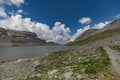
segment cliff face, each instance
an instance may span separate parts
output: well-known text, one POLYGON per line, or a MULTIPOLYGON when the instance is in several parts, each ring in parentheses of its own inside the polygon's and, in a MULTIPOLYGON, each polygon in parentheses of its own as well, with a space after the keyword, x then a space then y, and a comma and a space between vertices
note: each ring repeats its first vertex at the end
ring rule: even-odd
POLYGON ((23 46, 38 45, 43 45, 47 43, 43 40, 39 39, 35 33, 23 31, 18 31, 12 30, 1 28, 0 29, 0 46, 23 46))

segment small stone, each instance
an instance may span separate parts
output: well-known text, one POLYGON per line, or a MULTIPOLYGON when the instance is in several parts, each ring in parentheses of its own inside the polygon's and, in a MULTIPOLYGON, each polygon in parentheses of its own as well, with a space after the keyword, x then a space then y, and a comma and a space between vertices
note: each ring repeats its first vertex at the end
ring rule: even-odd
POLYGON ((36 66, 40 64, 38 60, 33 62, 35 65, 36 66))
POLYGON ((25 59, 19 59, 16 61, 14 61, 14 63, 18 63, 24 60, 25 59))
POLYGON ((59 77, 62 79, 71 80, 73 73, 72 71, 64 73, 59 77))
POLYGON ((77 79, 80 79, 78 80, 82 79, 82 75, 77 75, 77 79))
POLYGON ((56 75, 55 74, 59 71, 57 70, 51 70, 53 71, 49 71, 46 73, 50 76, 56 75))
POLYGON ((30 78, 37 77, 41 77, 43 75, 41 74, 33 74, 35 75, 31 75, 30 78))

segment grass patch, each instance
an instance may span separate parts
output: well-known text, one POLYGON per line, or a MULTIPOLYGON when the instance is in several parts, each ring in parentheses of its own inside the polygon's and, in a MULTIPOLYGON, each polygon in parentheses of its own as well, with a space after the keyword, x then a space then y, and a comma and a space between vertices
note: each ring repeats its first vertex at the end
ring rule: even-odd
POLYGON ((40 80, 48 78, 46 79, 51 80, 60 80, 60 77, 58 77, 66 72, 72 71, 74 76, 72 76, 73 80, 77 80, 78 78, 77 79, 77 74, 79 74, 83 76, 84 77, 80 79, 82 80, 91 79, 95 80, 93 79, 110 80, 115 80, 114 74, 111 69, 111 65, 110 60, 103 47, 99 47, 94 50, 89 49, 82 51, 84 52, 74 51, 60 51, 52 53, 49 55, 45 57, 41 58, 41 66, 37 67, 36 69, 36 73, 39 73, 43 75, 40 77, 36 77, 25 79, 28 80, 40 80), (54 75, 51 77, 50 78, 48 74, 46 73, 51 70, 58 70, 58 72, 54 75))
POLYGON ((120 33, 120 28, 112 30, 109 30, 99 33, 96 34, 84 39, 73 42, 68 43, 67 45, 71 46, 74 45, 80 45, 80 46, 90 43, 95 42, 95 41, 104 39, 108 37, 110 37, 119 33, 120 33))

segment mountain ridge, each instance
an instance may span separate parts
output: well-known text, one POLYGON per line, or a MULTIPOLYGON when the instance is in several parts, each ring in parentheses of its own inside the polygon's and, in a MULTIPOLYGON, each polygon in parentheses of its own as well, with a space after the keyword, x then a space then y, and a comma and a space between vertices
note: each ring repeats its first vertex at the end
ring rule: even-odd
POLYGON ((108 24, 104 27, 101 29, 90 29, 81 34, 78 38, 77 37, 75 41, 81 40, 89 37, 96 34, 97 33, 99 33, 105 31, 114 29, 119 28, 120 28, 120 19, 118 19, 108 24))
POLYGON ((23 31, 12 30, 8 29, 0 28, 0 46, 33 46, 48 45, 55 45, 55 43, 48 43, 44 40, 38 38, 36 34, 31 32, 23 31))

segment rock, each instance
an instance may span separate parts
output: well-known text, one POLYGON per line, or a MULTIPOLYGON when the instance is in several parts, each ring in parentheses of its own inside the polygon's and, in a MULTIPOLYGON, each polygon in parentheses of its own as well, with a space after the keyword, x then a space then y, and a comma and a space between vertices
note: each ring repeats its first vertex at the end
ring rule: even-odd
POLYGON ((58 70, 54 69, 55 70, 49 71, 46 73, 50 76, 55 76, 53 75, 57 74, 58 70))
POLYGON ((35 65, 36 66, 38 66, 40 64, 38 60, 33 62, 35 65))
POLYGON ((37 77, 41 77, 42 74, 33 74, 35 75, 31 75, 30 78, 37 77))
POLYGON ((78 77, 76 78, 80 80, 84 77, 83 76, 79 74, 75 77, 78 77))
POLYGON ((3 33, 4 32, 0 32, 0 37, 3 33))
POLYGON ((71 70, 71 66, 67 66, 66 68, 65 66, 65 70, 71 71, 69 70, 71 70))
POLYGON ((60 77, 61 79, 70 80, 72 79, 73 72, 71 70, 70 72, 66 72, 61 75, 60 77))
POLYGON ((39 63, 38 59, 37 61, 35 61, 33 62, 35 71, 38 71, 36 70, 44 65, 40 63, 39 63))
POLYGON ((14 63, 18 63, 22 61, 23 61, 23 59, 19 59, 16 61, 14 61, 14 63))

